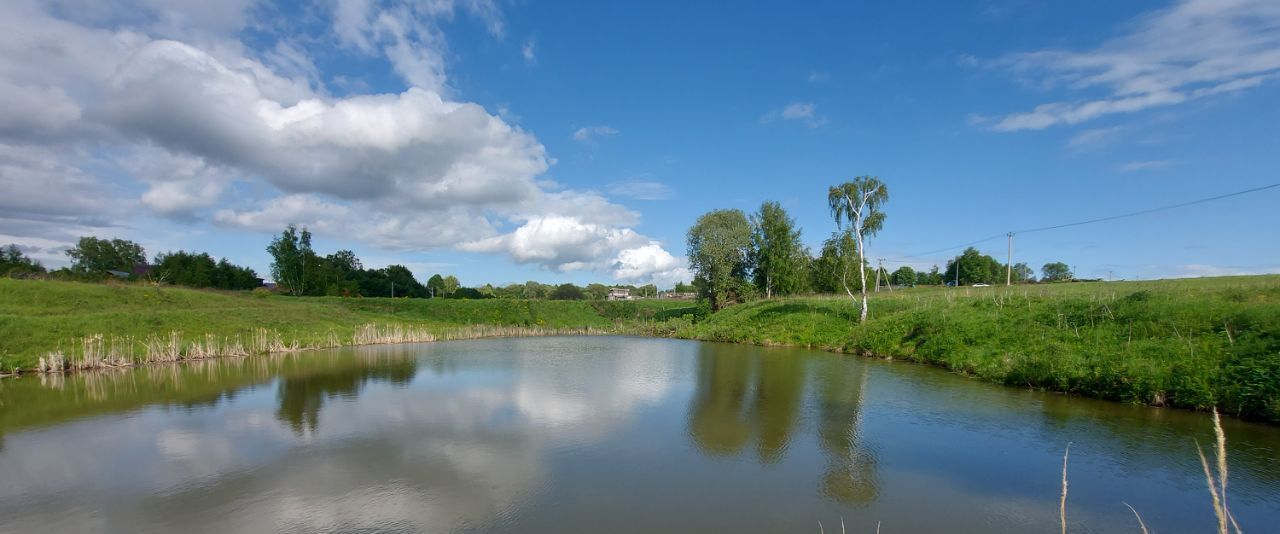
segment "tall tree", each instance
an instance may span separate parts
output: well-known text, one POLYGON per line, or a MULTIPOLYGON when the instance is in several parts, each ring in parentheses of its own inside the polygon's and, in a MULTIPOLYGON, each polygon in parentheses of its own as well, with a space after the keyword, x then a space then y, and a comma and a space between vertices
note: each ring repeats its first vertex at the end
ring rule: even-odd
POLYGON ((1062 262, 1045 263, 1042 267, 1042 280, 1051 282, 1071 280, 1074 276, 1068 265, 1062 262))
POLYGON ((20 275, 34 273, 44 273, 46 270, 38 261, 34 261, 29 257, 14 243, 0 249, 0 276, 20 275))
POLYGON ((421 297, 425 296, 425 290, 407 267, 398 264, 389 266, 382 270, 386 273, 389 286, 386 293, 393 297, 399 296, 402 297, 421 297))
POLYGON ((775 294, 791 294, 799 291, 803 284, 802 275, 803 260, 806 254, 800 239, 801 231, 797 229, 794 221, 776 201, 763 202, 758 212, 751 215, 754 275, 756 285, 765 292, 766 297, 771 297, 775 294))
POLYGON ((713 310, 719 310, 738 300, 744 299, 751 289, 746 277, 750 274, 751 226, 743 212, 736 209, 711 211, 699 217, 694 226, 690 228, 687 235, 688 255, 691 268, 695 274, 694 285, 698 287, 702 296, 709 299, 713 310))
POLYGON ((443 289, 446 296, 450 296, 458 290, 460 286, 460 281, 453 275, 449 275, 443 278, 443 289))
POLYGON ((349 250, 340 250, 327 256, 326 258, 332 267, 343 273, 348 273, 362 270, 363 267, 361 262, 353 251, 349 250))
POLYGON ((273 259, 271 266, 272 278, 294 296, 301 296, 306 294, 309 276, 313 266, 315 254, 311 247, 311 234, 304 226, 300 233, 295 225, 289 225, 279 236, 275 237, 267 248, 273 259))
POLYGON ((432 298, 441 298, 446 296, 445 285, 445 279, 439 274, 433 274, 428 280, 426 286, 432 298))
POLYGON ((82 275, 101 275, 110 270, 130 272, 135 264, 145 263, 145 253, 143 248, 135 242, 119 239, 108 240, 87 236, 80 238, 76 246, 66 251, 72 262, 72 271, 82 275))
MULTIPOLYGON (((880 209, 889 199, 887 188, 877 177, 859 176, 850 182, 830 187, 828 197, 829 208, 838 228, 845 229, 844 222, 848 221, 848 230, 852 233, 859 261, 861 303, 860 322, 865 322, 868 314, 868 301, 866 289, 866 238, 873 236, 882 228, 885 215, 880 209)), ((852 300, 852 294, 846 282, 843 286, 852 300)))
POLYGON ((946 267, 945 282, 953 282, 957 280, 957 268, 959 272, 958 281, 960 285, 966 285, 978 283, 992 284, 998 281, 1003 281, 1006 272, 1005 265, 989 255, 983 254, 974 247, 967 247, 958 258, 948 261, 946 267))

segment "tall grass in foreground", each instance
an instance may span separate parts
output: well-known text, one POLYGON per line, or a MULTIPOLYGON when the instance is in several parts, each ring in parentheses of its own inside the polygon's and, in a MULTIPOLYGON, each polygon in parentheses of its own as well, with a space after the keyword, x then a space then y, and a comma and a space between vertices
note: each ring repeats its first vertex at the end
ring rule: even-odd
MULTIPOLYGON (((1204 472, 1217 524, 1217 534, 1243 534, 1243 531, 1227 507, 1226 494, 1228 473, 1226 439, 1217 410, 1212 409, 1212 420, 1215 433, 1215 461, 1216 473, 1214 473, 1198 442, 1196 447, 1204 472)), ((1071 444, 1069 442, 1064 450, 1060 500, 1060 529, 1063 534, 1068 532, 1066 505, 1068 493, 1068 459, 1071 444)), ((1121 502, 1134 513, 1140 531, 1144 534, 1150 534, 1148 528, 1138 511, 1126 502, 1121 502)), ((845 531, 843 518, 841 518, 841 533, 845 531)), ((820 534, 826 532, 819 520, 820 534)), ((880 522, 876 527, 876 533, 880 533, 880 522)))
MULTIPOLYGON (((1204 473, 1217 523, 1217 533, 1222 534, 1229 534, 1233 531, 1237 534, 1244 534, 1242 530, 1227 506, 1226 494, 1228 473, 1226 439, 1217 410, 1215 407, 1212 411, 1212 419, 1215 436, 1216 474, 1211 469, 1198 440, 1195 444, 1204 473)), ((1060 524, 1062 533, 1067 534, 1066 508, 1066 501, 1068 493, 1067 462, 1070 446, 1068 442, 1063 458, 1063 466, 1061 487, 1060 524)), ((1141 530, 1145 534, 1150 533, 1140 514, 1130 504, 1121 502, 1133 512, 1141 530)))

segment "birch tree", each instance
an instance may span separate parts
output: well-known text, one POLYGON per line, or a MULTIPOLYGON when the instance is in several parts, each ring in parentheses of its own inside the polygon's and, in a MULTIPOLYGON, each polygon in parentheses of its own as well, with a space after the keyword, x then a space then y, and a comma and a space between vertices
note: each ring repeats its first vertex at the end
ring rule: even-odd
POLYGON ((273 239, 267 249, 273 259, 271 266, 272 276, 276 283, 288 290, 291 295, 300 296, 306 294, 310 268, 308 264, 313 260, 314 253, 311 247, 311 234, 304 226, 299 234, 296 225, 289 225, 280 235, 273 239))
MULTIPOLYGON (((866 289, 866 238, 873 236, 882 228, 885 216, 880 207, 888 201, 887 187, 877 177, 858 176, 853 181, 830 187, 828 196, 829 208, 838 228, 851 232, 858 257, 861 299, 860 322, 865 322, 868 314, 868 299, 866 289)), ((841 279, 847 294, 857 303, 847 282, 841 279)))

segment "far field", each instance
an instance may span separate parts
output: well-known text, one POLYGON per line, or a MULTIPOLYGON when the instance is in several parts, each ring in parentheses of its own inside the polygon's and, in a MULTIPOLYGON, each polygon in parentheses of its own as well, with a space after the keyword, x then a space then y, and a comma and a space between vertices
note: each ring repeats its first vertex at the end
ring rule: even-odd
POLYGON ((356 330, 365 325, 401 327, 440 337, 465 330, 473 335, 509 335, 593 331, 667 336, 753 344, 800 346, 932 364, 975 377, 1012 386, 1044 389, 1125 402, 1199 409, 1215 406, 1227 413, 1280 424, 1280 275, 1141 282, 1083 283, 959 289, 925 288, 876 293, 871 304, 871 321, 856 326, 856 313, 848 298, 823 296, 765 300, 732 307, 707 318, 688 301, 642 301, 622 302, 344 298, 299 298, 167 288, 0 279, 0 370, 33 369, 43 354, 60 350, 74 361, 86 336, 103 335, 103 345, 117 344, 133 360, 145 360, 145 340, 176 339, 184 358, 207 336, 246 339, 267 330, 284 343, 306 347, 353 343, 356 330))

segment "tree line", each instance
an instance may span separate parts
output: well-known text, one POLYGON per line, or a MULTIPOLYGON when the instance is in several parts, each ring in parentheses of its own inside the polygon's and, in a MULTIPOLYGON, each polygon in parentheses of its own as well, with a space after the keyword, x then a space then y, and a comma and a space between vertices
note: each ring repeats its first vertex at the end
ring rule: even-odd
MULTIPOLYGON (((322 256, 313 249, 311 232, 291 225, 272 239, 267 249, 272 259, 271 274, 280 292, 296 296, 394 297, 475 299, 496 298, 546 300, 604 300, 612 288, 628 288, 633 296, 656 297, 660 291, 656 285, 610 285, 594 283, 583 286, 567 283, 555 285, 532 281, 502 286, 463 287, 454 275, 434 274, 424 283, 419 282, 408 267, 394 264, 383 268, 365 268, 353 251, 341 250, 322 256)), ((139 243, 122 239, 107 239, 85 236, 65 252, 72 264, 51 272, 29 256, 15 243, 0 248, 0 276, 17 277, 36 276, 75 281, 101 281, 112 277, 197 288, 247 290, 263 287, 263 281, 253 269, 235 265, 225 258, 216 259, 208 253, 180 251, 159 253, 148 265, 146 251, 139 243)), ((681 283, 674 288, 678 292, 695 292, 694 287, 681 283)))
MULTIPOLYGON (((463 287, 454 275, 433 274, 425 284, 419 282, 408 268, 400 264, 378 269, 365 269, 355 253, 349 250, 342 250, 322 256, 314 251, 310 231, 291 225, 274 238, 267 249, 272 258, 271 273, 282 293, 297 296, 390 297, 475 299, 496 298, 542 300, 604 300, 612 288, 628 288, 634 296, 656 297, 659 289, 654 285, 607 285, 595 283, 581 286, 570 283, 552 285, 531 281, 503 286, 484 285, 477 287, 463 287)), ((684 288, 692 293, 691 286, 684 288)))
POLYGON ((252 269, 235 265, 225 258, 216 260, 206 253, 180 251, 160 253, 148 265, 145 250, 139 243, 122 239, 108 239, 86 236, 64 252, 72 263, 68 266, 49 272, 38 262, 31 259, 15 245, 9 245, 0 251, 0 276, 23 276, 42 275, 58 279, 82 281, 99 281, 113 277, 176 284, 190 287, 235 290, 253 289, 262 285, 262 281, 252 269))
POLYGON ((876 177, 861 176, 828 189, 827 203, 836 227, 816 255, 802 243, 802 229, 777 201, 765 201, 756 212, 749 214, 737 209, 719 209, 703 214, 687 232, 688 259, 694 278, 693 285, 700 297, 708 302, 713 311, 762 296, 766 298, 806 293, 845 294, 859 306, 861 321, 867 317, 867 288, 884 285, 903 286, 958 284, 962 285, 1002 283, 1008 274, 1017 283, 1064 281, 1074 279, 1070 269, 1059 261, 1042 266, 1042 278, 1037 280, 1032 269, 1026 263, 1016 263, 1008 272, 1005 264, 971 247, 947 263, 944 271, 935 265, 927 272, 918 272, 909 266, 902 266, 892 272, 871 267, 866 250, 867 241, 882 229, 886 218, 883 208, 889 199, 888 187, 876 177))

